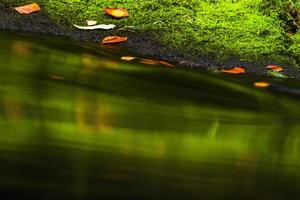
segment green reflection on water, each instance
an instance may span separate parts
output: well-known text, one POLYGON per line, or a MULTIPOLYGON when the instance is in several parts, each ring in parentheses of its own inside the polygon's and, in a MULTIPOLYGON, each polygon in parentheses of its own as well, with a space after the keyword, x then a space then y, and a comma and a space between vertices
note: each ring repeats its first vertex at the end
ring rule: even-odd
MULTIPOLYGON (((144 199, 198 199, 202 197, 206 199, 243 198, 285 199, 299 196, 300 173, 298 171, 300 158, 299 153, 299 104, 297 98, 262 90, 258 90, 252 87, 251 77, 238 77, 166 68, 162 66, 148 66, 120 61, 118 56, 112 56, 107 51, 114 51, 114 47, 100 50, 90 45, 81 45, 55 38, 33 38, 22 35, 14 35, 2 33, 0 43, 0 131, 0 186, 2 193, 17 197, 25 197, 44 199, 110 199, 114 198, 131 199, 137 198, 144 199)), ((115 49, 115 55, 122 55, 119 49, 115 49)))

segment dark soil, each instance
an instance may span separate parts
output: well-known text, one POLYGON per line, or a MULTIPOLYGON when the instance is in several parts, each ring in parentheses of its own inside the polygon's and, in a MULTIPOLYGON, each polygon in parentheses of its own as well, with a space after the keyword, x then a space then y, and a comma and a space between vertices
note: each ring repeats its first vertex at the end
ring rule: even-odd
POLYGON ((186 67, 196 69, 205 69, 210 71, 222 68, 231 68, 235 66, 243 66, 246 70, 246 72, 258 75, 266 75, 267 72, 264 66, 271 64, 283 65, 285 69, 284 74, 292 78, 300 79, 300 70, 288 65, 281 63, 275 63, 269 60, 254 62, 243 62, 236 58, 232 58, 231 60, 221 61, 216 60, 213 55, 208 57, 200 56, 195 52, 189 55, 179 53, 175 50, 166 47, 152 39, 151 33, 147 33, 122 31, 84 31, 73 28, 69 28, 71 26, 65 22, 60 22, 61 25, 58 25, 49 18, 45 12, 40 12, 28 15, 23 15, 19 14, 13 9, 0 5, 0 30, 12 32, 22 32, 43 34, 69 37, 71 39, 76 41, 95 42, 101 41, 103 37, 110 35, 115 35, 115 34, 129 37, 128 42, 119 45, 129 50, 132 54, 144 57, 168 61, 172 63, 178 64, 182 67, 186 67))

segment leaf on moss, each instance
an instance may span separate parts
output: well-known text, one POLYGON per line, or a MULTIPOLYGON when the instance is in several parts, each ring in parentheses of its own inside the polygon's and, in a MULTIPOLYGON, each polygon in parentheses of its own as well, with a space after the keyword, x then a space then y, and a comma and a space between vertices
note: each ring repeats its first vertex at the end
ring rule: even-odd
POLYGON ((41 10, 40 6, 36 3, 33 3, 31 4, 26 5, 22 6, 13 8, 18 12, 22 14, 29 14, 37 12, 41 10))
POLYGON ((231 69, 226 70, 228 69, 224 69, 221 71, 225 73, 236 74, 240 74, 245 73, 245 69, 241 67, 235 67, 231 69))
POLYGON ((255 87, 264 88, 271 86, 270 85, 270 83, 266 82, 255 82, 254 85, 255 87))
POLYGON ((112 24, 105 25, 107 24, 103 24, 91 26, 82 26, 76 25, 74 24, 75 27, 82 30, 90 30, 101 29, 106 30, 113 29, 117 26, 112 24))
POLYGON ((127 17, 129 16, 128 11, 127 9, 119 8, 105 8, 104 11, 106 14, 111 16, 115 18, 120 18, 127 17))
POLYGON ((280 72, 284 70, 283 67, 282 67, 275 65, 269 65, 265 68, 272 70, 273 71, 280 72))
POLYGON ((102 42, 102 44, 113 44, 120 43, 124 42, 128 40, 128 37, 112 36, 107 36, 109 37, 104 38, 102 42))

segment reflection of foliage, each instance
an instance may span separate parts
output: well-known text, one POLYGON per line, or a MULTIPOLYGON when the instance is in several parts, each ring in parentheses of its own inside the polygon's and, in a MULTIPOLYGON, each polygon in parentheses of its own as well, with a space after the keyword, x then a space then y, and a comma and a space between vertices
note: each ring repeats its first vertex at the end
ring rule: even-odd
MULTIPOLYGON (((176 184, 176 188, 190 188, 193 194, 203 190, 203 182, 210 180, 207 187, 212 194, 239 190, 241 186, 241 177, 245 179, 243 189, 254 190, 249 184, 255 184, 255 188, 260 187, 262 174, 276 179, 269 184, 278 186, 278 180, 283 177, 284 185, 288 181, 288 192, 300 184, 300 173, 296 170, 300 161, 299 151, 300 147, 299 102, 283 96, 273 96, 228 79, 182 70, 167 70, 163 68, 132 65, 122 62, 114 64, 101 56, 100 52, 93 56, 86 52, 72 52, 76 47, 61 41, 48 46, 41 42, 27 41, 31 50, 16 59, 19 54, 19 48, 11 48, 11 52, 6 51, 16 44, 9 37, 1 34, 0 63, 0 128, 1 172, 5 178, 0 180, 1 186, 8 185, 11 189, 17 185, 18 189, 26 184, 26 189, 44 188, 48 191, 56 190, 51 196, 64 194, 63 190, 81 197, 87 194, 85 188, 99 190, 99 184, 113 188, 119 192, 129 180, 132 188, 132 180, 147 180, 147 188, 164 183, 163 190, 168 185, 176 184), (52 80, 49 76, 54 74, 65 78, 52 80), (231 181, 238 180, 238 187, 232 182, 227 185, 229 177, 231 181), (59 44, 70 49, 52 48, 59 44), (42 174, 42 178, 36 181, 37 172, 42 174), (123 181, 119 188, 115 183, 119 180, 123 181)), ((26 36, 21 38, 26 42, 26 36)))

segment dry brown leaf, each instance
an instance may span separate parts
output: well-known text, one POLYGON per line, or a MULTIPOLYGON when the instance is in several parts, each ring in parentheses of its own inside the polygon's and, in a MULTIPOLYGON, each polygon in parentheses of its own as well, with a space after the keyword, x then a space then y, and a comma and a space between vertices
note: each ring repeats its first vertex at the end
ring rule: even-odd
POLYGON ((226 70, 227 69, 223 69, 222 72, 226 73, 235 74, 240 74, 245 73, 245 69, 241 67, 234 67, 234 68, 226 70))
POLYGON ((270 83, 266 82, 255 82, 254 85, 256 87, 265 88, 270 86, 270 83))
POLYGON ((284 70, 283 67, 282 67, 275 65, 269 65, 265 68, 272 70, 273 71, 280 72, 284 70))
POLYGON ((33 3, 31 4, 26 5, 22 6, 13 8, 18 12, 22 14, 29 14, 40 11, 41 10, 40 6, 36 3, 33 3))
POLYGON ((113 44, 120 43, 124 42, 128 40, 128 37, 112 36, 107 36, 109 37, 105 37, 102 42, 102 44, 113 44))
POLYGON ((136 59, 136 57, 126 56, 124 56, 120 58, 123 60, 128 61, 130 61, 136 59))
POLYGON ((128 11, 127 9, 119 8, 105 8, 104 11, 106 14, 111 16, 115 18, 120 18, 127 17, 129 16, 128 11))

